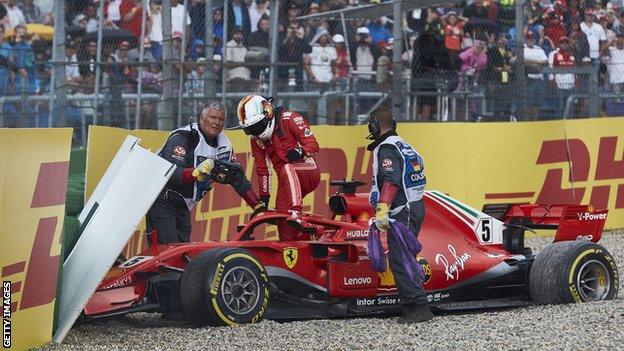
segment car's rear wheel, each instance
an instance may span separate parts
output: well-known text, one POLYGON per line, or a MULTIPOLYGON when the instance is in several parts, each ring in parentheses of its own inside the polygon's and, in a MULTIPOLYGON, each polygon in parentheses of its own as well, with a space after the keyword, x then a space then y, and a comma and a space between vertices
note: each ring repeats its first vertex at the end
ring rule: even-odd
POLYGON ((254 323, 261 321, 267 309, 269 300, 269 288, 268 275, 262 264, 249 251, 242 249, 213 249, 198 256, 189 263, 181 278, 180 287, 181 302, 185 318, 191 324, 198 326, 203 326, 207 325, 218 326, 254 323))
POLYGON ((542 304, 554 304, 608 300, 614 299, 617 295, 619 288, 619 275, 615 261, 607 249, 597 244, 584 241, 566 241, 550 244, 536 255, 530 273, 529 286, 532 299, 536 302, 542 304))

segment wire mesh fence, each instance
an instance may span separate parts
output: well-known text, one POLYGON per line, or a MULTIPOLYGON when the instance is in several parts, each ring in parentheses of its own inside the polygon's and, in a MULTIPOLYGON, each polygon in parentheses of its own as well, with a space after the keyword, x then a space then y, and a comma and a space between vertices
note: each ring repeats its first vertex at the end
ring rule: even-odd
POLYGON ((314 124, 361 124, 371 109, 391 101, 403 110, 398 119, 416 121, 508 121, 622 115, 624 102, 620 96, 624 82, 624 41, 620 3, 536 0, 523 2, 483 0, 450 3, 424 8, 409 7, 406 0, 397 19, 390 7, 352 0, 87 0, 10 0, 0 2, 0 127, 78 126, 77 142, 85 142, 84 127, 92 123, 129 128, 172 129, 195 118, 208 98, 221 98, 228 108, 228 127, 236 124, 235 107, 241 97, 253 93, 274 97, 277 103, 302 112, 314 124), (357 10, 373 8, 365 13, 357 10))

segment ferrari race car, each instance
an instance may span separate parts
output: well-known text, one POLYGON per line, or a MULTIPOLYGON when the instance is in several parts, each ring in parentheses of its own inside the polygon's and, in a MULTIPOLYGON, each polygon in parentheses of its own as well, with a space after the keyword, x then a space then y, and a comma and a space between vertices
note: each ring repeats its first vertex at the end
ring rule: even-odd
MULTIPOLYGON (((271 211, 259 214, 239 229, 231 241, 220 242, 155 245, 111 269, 83 310, 84 317, 105 317, 141 311, 182 313, 187 322, 196 326, 210 325, 217 326, 259 322, 264 318, 280 320, 390 314, 396 312, 400 301, 391 271, 380 273, 372 270, 367 249, 369 222, 374 213, 368 202, 368 194, 356 192, 356 188, 365 183, 349 181, 334 181, 340 190, 328 200, 333 215, 331 219, 311 214, 304 216, 309 225, 300 231, 296 241, 264 240, 266 232, 274 231, 289 214, 271 211)), ((608 300, 616 297, 619 286, 619 275, 614 259, 606 249, 598 244, 607 218, 607 210, 594 210, 591 206, 520 204, 486 205, 481 212, 439 191, 427 191, 424 198, 427 214, 418 238, 424 247, 417 258, 425 273, 424 286, 432 307, 440 309, 463 309, 608 300), (536 254, 524 245, 525 231, 555 229, 554 242, 536 254)), ((387 250, 384 234, 381 242, 387 250)))

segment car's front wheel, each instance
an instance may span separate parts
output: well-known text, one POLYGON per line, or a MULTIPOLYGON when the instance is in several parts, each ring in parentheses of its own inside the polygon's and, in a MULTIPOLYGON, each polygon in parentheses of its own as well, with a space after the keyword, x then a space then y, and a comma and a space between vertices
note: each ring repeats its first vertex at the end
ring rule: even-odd
POLYGON ((530 273, 529 286, 532 299, 536 302, 542 304, 554 304, 608 300, 614 299, 617 295, 619 287, 619 275, 615 261, 607 249, 597 244, 584 241, 566 241, 551 244, 547 246, 536 255, 530 273))
POLYGON ((263 265, 247 250, 234 248, 230 249, 214 249, 201 254, 190 262, 182 276, 180 284, 180 294, 184 315, 188 322, 196 326, 203 326, 207 325, 220 326, 253 323, 261 321, 266 313, 269 301, 269 288, 268 275, 263 265))

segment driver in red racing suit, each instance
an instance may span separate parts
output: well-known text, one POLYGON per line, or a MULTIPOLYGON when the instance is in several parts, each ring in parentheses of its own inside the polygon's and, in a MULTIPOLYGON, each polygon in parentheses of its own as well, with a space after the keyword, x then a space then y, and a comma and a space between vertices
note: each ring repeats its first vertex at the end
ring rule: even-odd
POLYGON ((276 211, 290 212, 290 217, 284 222, 292 227, 278 225, 280 240, 294 240, 299 230, 307 224, 301 219, 302 202, 303 197, 315 190, 320 181, 320 172, 313 156, 319 152, 319 144, 314 136, 306 119, 298 112, 285 110, 280 107, 275 109, 269 100, 257 95, 251 95, 241 99, 237 110, 240 126, 246 134, 251 136, 251 146, 255 167, 255 171, 258 176, 260 189, 259 193, 261 201, 268 207, 270 192, 270 172, 268 163, 270 162, 278 176, 278 186, 276 204, 276 211))

